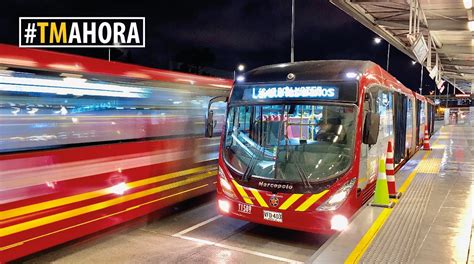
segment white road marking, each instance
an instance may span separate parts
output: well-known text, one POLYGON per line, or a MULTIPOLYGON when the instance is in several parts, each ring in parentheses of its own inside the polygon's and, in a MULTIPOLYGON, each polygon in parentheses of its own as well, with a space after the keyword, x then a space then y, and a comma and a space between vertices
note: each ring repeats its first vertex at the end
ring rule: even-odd
POLYGON ((179 232, 172 235, 174 237, 175 237, 191 241, 196 242, 201 244, 214 246, 231 250, 249 254, 262 257, 284 262, 298 264, 302 264, 303 262, 276 256, 264 253, 246 249, 232 246, 230 246, 219 243, 206 240, 187 236, 183 235, 218 219, 222 217, 222 215, 218 215, 192 226, 179 232))
POLYGON ((178 237, 194 230, 209 223, 218 219, 222 217, 220 214, 209 219, 195 225, 181 231, 177 233, 171 236, 178 237))
POLYGON ((249 254, 262 257, 268 258, 273 260, 285 262, 295 264, 303 264, 304 262, 294 260, 276 256, 256 251, 246 249, 232 246, 226 245, 219 243, 201 239, 186 236, 180 235, 172 235, 175 237, 207 245, 215 246, 218 247, 235 251, 249 254))

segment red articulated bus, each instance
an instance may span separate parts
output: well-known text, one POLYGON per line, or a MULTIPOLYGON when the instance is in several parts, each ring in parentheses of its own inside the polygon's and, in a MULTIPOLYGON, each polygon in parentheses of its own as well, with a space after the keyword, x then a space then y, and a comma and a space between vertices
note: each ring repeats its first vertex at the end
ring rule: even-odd
MULTIPOLYGON (((0 262, 8 261, 124 222, 149 213, 159 208, 208 192, 215 190, 219 140, 203 137, 209 101, 216 97, 229 95, 232 82, 228 80, 181 73, 58 53, 0 45, 0 262)), ((218 126, 225 121, 226 104, 214 104, 212 110, 218 126)))
POLYGON ((389 139, 394 143, 394 160, 398 168, 417 151, 422 142, 425 124, 429 127, 429 134, 433 132, 434 116, 433 102, 407 88, 379 66, 369 61, 357 61, 337 60, 331 61, 311 61, 264 66, 248 72, 235 83, 228 103, 226 123, 222 135, 219 156, 219 169, 217 193, 217 201, 221 214, 232 217, 262 224, 317 233, 331 233, 343 229, 354 214, 373 195, 377 173, 378 159, 385 154, 389 139))

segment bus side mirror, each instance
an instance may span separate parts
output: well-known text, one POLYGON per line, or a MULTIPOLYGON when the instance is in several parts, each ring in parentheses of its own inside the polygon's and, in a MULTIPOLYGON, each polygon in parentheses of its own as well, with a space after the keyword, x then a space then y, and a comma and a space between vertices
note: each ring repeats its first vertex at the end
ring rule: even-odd
POLYGON ((365 117, 364 127, 363 134, 363 143, 370 145, 373 145, 377 143, 378 135, 379 133, 380 115, 376 113, 368 112, 365 117))
POLYGON ((213 134, 214 128, 217 122, 213 120, 213 112, 212 110, 208 110, 208 113, 206 123, 205 137, 212 138, 213 134))
POLYGON ((205 137, 211 138, 213 137, 214 129, 218 122, 213 119, 214 112, 211 109, 212 104, 216 102, 227 102, 229 98, 222 96, 218 96, 211 99, 210 100, 208 106, 207 115, 205 123, 205 137))

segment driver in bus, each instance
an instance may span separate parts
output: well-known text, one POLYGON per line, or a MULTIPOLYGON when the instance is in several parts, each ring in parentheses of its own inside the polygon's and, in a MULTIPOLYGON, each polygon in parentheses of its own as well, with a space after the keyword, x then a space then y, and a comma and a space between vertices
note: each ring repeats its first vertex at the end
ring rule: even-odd
POLYGON ((316 140, 319 141, 323 141, 332 142, 334 143, 343 141, 345 134, 345 132, 343 128, 341 118, 339 117, 331 117, 326 119, 322 119, 319 124, 319 128, 320 128, 316 135, 316 140))

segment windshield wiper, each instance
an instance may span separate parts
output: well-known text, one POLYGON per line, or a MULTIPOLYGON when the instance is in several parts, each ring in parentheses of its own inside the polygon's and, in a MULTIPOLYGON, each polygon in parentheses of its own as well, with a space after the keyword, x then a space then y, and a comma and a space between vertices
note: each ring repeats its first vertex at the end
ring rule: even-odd
POLYGON ((301 168, 300 162, 301 160, 299 156, 302 154, 300 153, 298 153, 297 157, 298 157, 295 164, 297 169, 297 171, 302 181, 303 185, 305 185, 307 187, 311 187, 311 185, 308 179, 307 175, 302 167, 301 168))
MULTIPOLYGON (((243 175, 243 176, 242 180, 247 181, 249 181, 251 177, 252 172, 254 168, 257 163, 257 154, 254 153, 243 175)), ((265 157, 265 146, 260 146, 258 150, 262 155, 262 157, 265 157)), ((261 138, 262 142, 262 144, 265 144, 265 139, 266 141, 265 134, 263 134, 261 138)))
POLYGON ((249 181, 251 177, 252 172, 257 162, 257 156, 258 155, 254 154, 251 159, 248 166, 247 167, 243 175, 242 181, 249 181))

